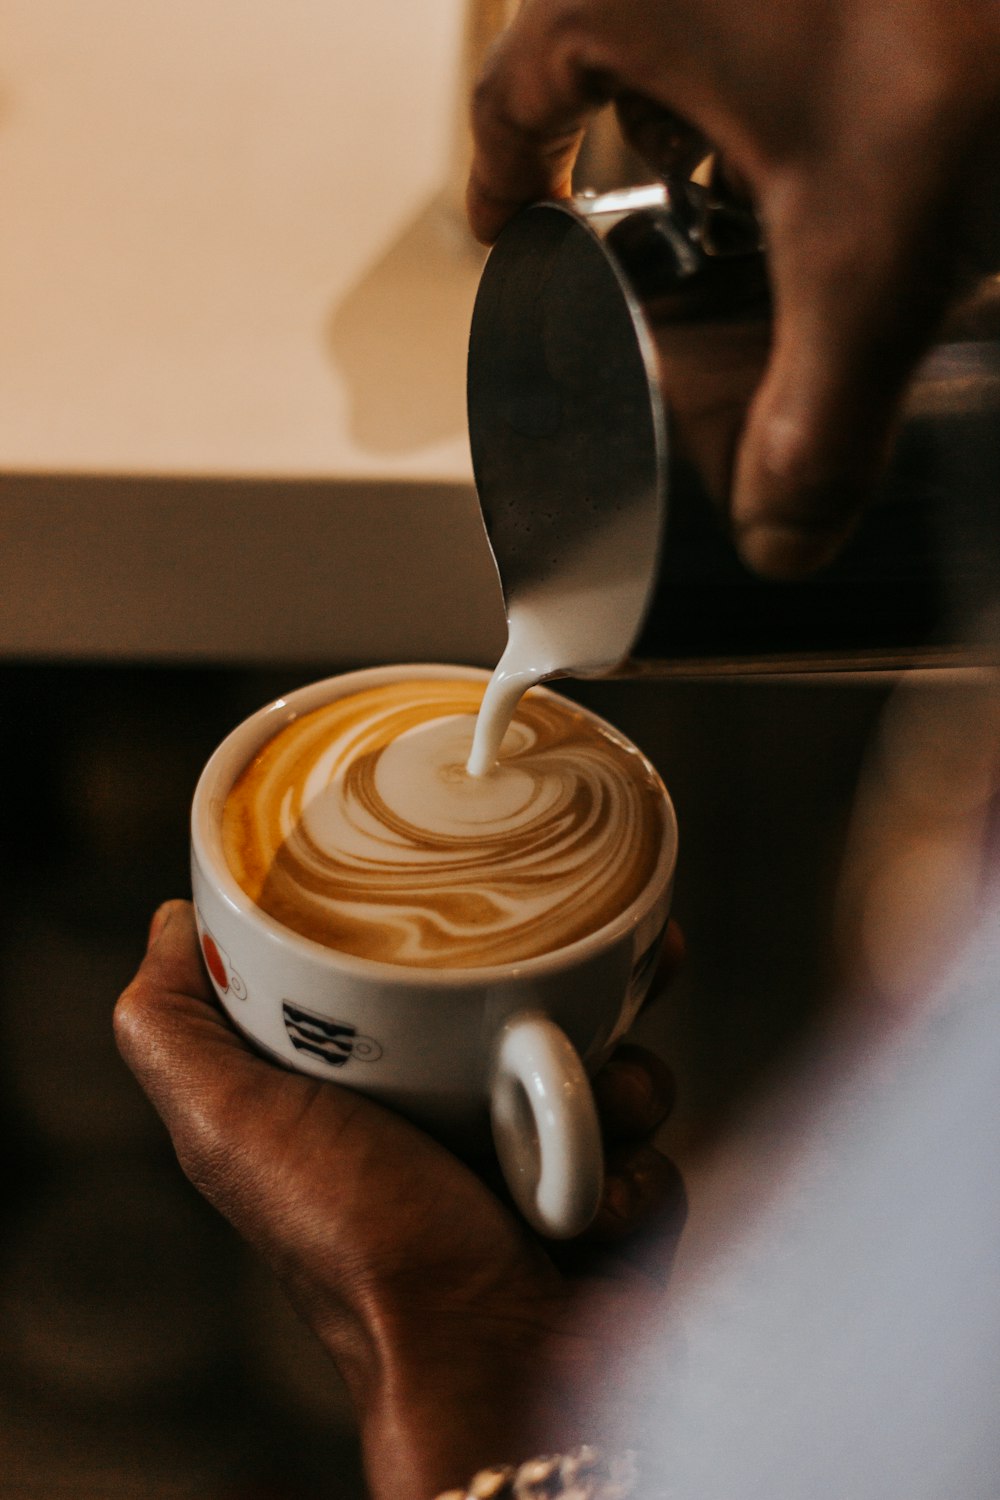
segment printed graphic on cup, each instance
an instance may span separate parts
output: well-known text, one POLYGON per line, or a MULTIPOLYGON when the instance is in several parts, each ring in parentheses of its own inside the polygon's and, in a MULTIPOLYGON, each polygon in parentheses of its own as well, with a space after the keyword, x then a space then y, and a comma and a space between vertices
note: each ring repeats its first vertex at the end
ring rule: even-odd
POLYGON ((282 1010, 286 1029, 292 1044, 297 1050, 319 1058, 332 1068, 342 1068, 351 1058, 372 1063, 382 1056, 382 1049, 373 1039, 359 1034, 354 1026, 330 1020, 284 1000, 282 1010))
POLYGON ((232 966, 229 956, 201 921, 199 927, 202 952, 210 977, 221 995, 231 994, 242 1000, 246 1000, 247 992, 243 981, 232 966))
POLYGON ((226 740, 203 773, 193 809, 193 883, 202 926, 217 951, 220 998, 238 1027, 285 1064, 370 1094, 449 1139, 471 1140, 488 1121, 513 1196, 532 1224, 556 1237, 579 1233, 596 1209, 603 1181, 600 1136, 586 1069, 596 1068, 631 1021, 649 984, 669 908, 676 843, 674 812, 656 771, 619 732, 546 689, 534 689, 521 703, 494 771, 475 778, 465 768, 488 674, 472 669, 425 666, 371 669, 299 690, 250 719, 226 740), (252 1000, 231 1005, 234 952, 252 1000))

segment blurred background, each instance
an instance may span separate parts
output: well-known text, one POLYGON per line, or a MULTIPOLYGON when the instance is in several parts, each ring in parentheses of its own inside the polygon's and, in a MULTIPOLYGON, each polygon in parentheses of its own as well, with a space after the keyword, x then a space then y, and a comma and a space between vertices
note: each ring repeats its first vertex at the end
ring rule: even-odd
MULTIPOLYGON (((114 1052, 109 1021, 115 998, 137 966, 154 906, 187 890, 187 809, 201 763, 234 722, 277 694, 328 672, 392 659, 494 663, 504 640, 502 611, 471 485, 464 416, 464 340, 482 256, 463 230, 459 202, 466 146, 460 117, 471 63, 504 6, 374 0, 362 8, 261 0, 88 0, 5 0, 0 69, 0 673, 0 1153, 5 1191, 0 1231, 0 1495, 175 1500, 350 1499, 361 1494, 355 1438, 339 1381, 263 1271, 182 1180, 162 1131, 114 1052)), ((566 689, 623 727, 658 764, 676 800, 682 836, 676 905, 692 954, 676 989, 641 1025, 679 1074, 679 1111, 664 1140, 682 1159, 736 1113, 759 1073, 792 1046, 831 984, 831 898, 859 772, 888 690, 883 679, 579 684, 566 689)), ((599 141, 591 156, 597 186, 608 158, 599 141)))
MULTIPOLYGON (((111 1032, 112 1004, 140 960, 149 916, 162 898, 188 892, 186 811, 200 766, 229 727, 253 708, 316 674, 313 663, 251 668, 8 662, 0 671, 4 715, 0 953, 0 1145, 6 1189, 0 1243, 0 1495, 15 1497, 303 1499, 362 1495, 352 1421, 336 1374, 255 1259, 183 1180, 161 1127, 115 1052, 111 1032)), ((662 1142, 683 1161, 737 1114, 761 1073, 794 1045, 829 990, 830 903, 858 770, 884 695, 884 686, 830 682, 826 684, 574 684, 569 691, 622 726, 659 764, 677 803, 681 843, 676 909, 691 947, 685 974, 641 1022, 642 1035, 677 1069, 679 1109, 662 1142)))

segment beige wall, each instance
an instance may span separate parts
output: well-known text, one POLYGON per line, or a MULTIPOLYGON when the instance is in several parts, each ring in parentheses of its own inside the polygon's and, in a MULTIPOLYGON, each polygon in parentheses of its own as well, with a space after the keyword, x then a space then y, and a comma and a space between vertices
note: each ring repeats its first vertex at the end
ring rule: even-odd
POLYGON ((464 366, 468 320, 482 258, 455 215, 453 184, 461 68, 462 0, 373 0, 360 7, 315 0, 142 0, 7 0, 0 70, 0 533, 5 573, 0 618, 0 655, 302 656, 432 654, 477 656, 494 651, 498 604, 475 519, 465 427, 464 366), (55 478, 39 491, 24 476, 55 478))

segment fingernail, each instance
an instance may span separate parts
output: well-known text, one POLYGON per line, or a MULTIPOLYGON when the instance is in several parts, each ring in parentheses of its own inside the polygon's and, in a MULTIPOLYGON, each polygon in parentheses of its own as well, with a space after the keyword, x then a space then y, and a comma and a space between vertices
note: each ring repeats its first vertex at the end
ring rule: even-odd
POLYGON ((147 940, 147 952, 159 939, 172 917, 173 911, 171 903, 164 903, 155 912, 150 923, 147 940))
POLYGON ((633 1195, 629 1188, 621 1177, 608 1177, 605 1182, 602 1209, 607 1213, 619 1220, 626 1220, 631 1217, 633 1205, 633 1195))
POLYGON ((847 536, 843 527, 832 530, 805 529, 771 524, 753 524, 736 532, 735 540, 740 556, 749 568, 762 576, 782 580, 793 580, 815 572, 834 560, 847 536))

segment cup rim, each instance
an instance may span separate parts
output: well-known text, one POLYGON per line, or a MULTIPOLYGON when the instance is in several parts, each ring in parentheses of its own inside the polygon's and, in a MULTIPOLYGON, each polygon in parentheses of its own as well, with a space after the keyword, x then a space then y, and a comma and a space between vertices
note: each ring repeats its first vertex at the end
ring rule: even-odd
MULTIPOLYGON (((230 908, 289 951, 333 967, 347 975, 443 991, 482 986, 531 974, 541 975, 572 967, 588 956, 607 949, 642 921, 671 884, 676 864, 678 836, 676 815, 670 795, 657 770, 639 748, 620 730, 589 709, 572 702, 571 707, 638 753, 662 791, 665 832, 654 869, 643 889, 621 913, 589 934, 550 952, 488 966, 436 968, 361 957, 331 947, 290 929, 257 905, 231 874, 222 847, 219 808, 238 776, 258 749, 295 718, 338 698, 384 683, 421 677, 488 681, 492 673, 484 668, 436 663, 406 663, 363 668, 329 676, 294 690, 271 701, 238 723, 217 746, 198 777, 191 809, 191 844, 196 863, 230 908)), ((568 701, 541 684, 530 691, 546 693, 564 703, 568 701)))

